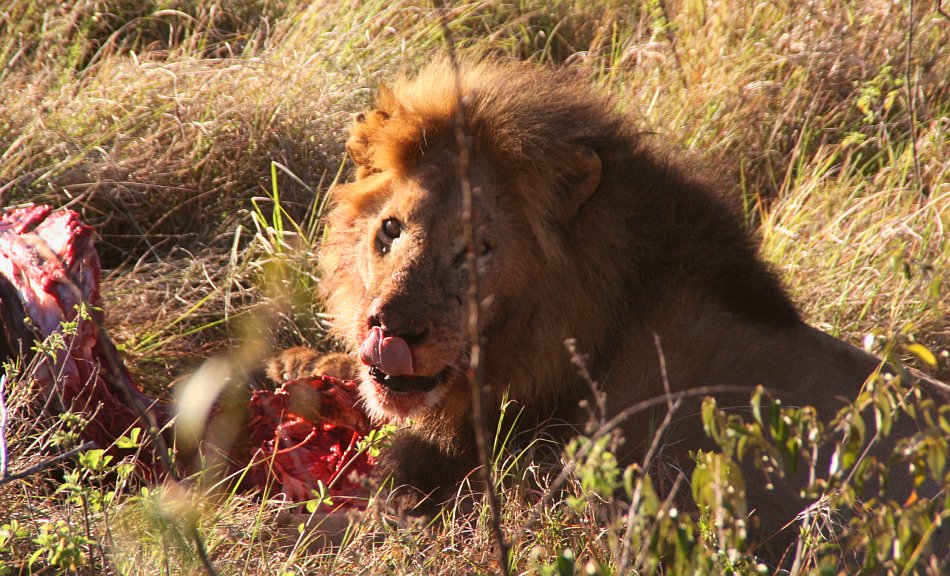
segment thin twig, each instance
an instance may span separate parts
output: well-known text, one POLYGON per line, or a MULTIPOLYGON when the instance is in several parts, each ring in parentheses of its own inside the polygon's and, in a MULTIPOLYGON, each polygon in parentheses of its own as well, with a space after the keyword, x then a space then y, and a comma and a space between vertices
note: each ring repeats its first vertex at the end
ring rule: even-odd
MULTIPOLYGON (((605 422, 589 436, 593 438, 600 438, 614 430, 625 420, 635 414, 665 404, 669 405, 669 400, 673 401, 676 408, 683 399, 700 396, 707 396, 725 393, 751 393, 756 388, 748 386, 726 385, 718 386, 705 386, 674 392, 667 395, 653 397, 637 403, 625 409, 609 420, 605 422)), ((562 468, 560 473, 550 485, 538 506, 542 508, 549 506, 554 493, 562 486, 573 472, 575 467, 572 461, 562 468)), ((580 448, 575 455, 574 461, 582 460, 594 444, 594 442, 580 448)))
POLYGON ((7 381, 7 377, 4 373, 0 378, 0 479, 5 478, 7 474, 7 445, 6 440, 7 410, 4 395, 5 386, 7 381))
MULTIPOLYGON (((673 415, 678 409, 682 402, 682 397, 673 400, 668 375, 665 355, 662 349, 658 334, 654 333, 654 341, 658 356, 658 361, 665 394, 667 401, 667 411, 663 421, 654 433, 652 442, 642 462, 642 470, 644 474, 649 474, 653 459, 660 445, 666 431, 672 422, 673 415)), ((642 495, 643 482, 639 482, 633 495, 628 510, 620 561, 617 573, 625 574, 629 565, 633 531, 635 527, 636 514, 642 495)), ((684 475, 679 474, 670 493, 669 498, 674 496, 684 475)), ((639 570, 645 551, 641 549, 638 553, 635 570, 639 570)))
POLYGON ((97 444, 92 441, 88 441, 64 453, 29 467, 19 472, 7 474, 0 478, 0 486, 29 476, 45 470, 61 462, 74 456, 80 452, 97 448, 97 444))
POLYGON ((9 192, 17 181, 17 179, 13 179, 8 183, 0 187, 0 209, 3 209, 6 204, 7 196, 9 192))
POLYGON ((470 342, 470 352, 469 365, 466 374, 471 391, 473 412, 473 421, 479 464, 478 474, 485 489, 491 515, 491 525, 494 535, 501 573, 505 576, 510 575, 509 548, 502 529, 501 508, 494 486, 492 459, 487 438, 487 423, 481 366, 481 352, 479 328, 479 301, 477 258, 474 218, 474 192, 469 177, 470 151, 465 128, 466 104, 462 95, 460 67, 448 23, 448 6, 444 0, 432 0, 439 13, 441 26, 455 83, 456 102, 454 127, 458 152, 458 173, 463 199, 463 231, 466 244, 466 260, 469 272, 469 281, 467 297, 469 312, 468 335, 470 342))
POLYGON ((941 1, 938 1, 936 7, 936 11, 947 20, 950 20, 950 13, 948 13, 942 8, 943 0, 939 0, 941 1))
POLYGON ((912 155, 914 167, 914 174, 916 182, 921 194, 925 196, 930 194, 922 180, 921 169, 917 144, 917 136, 915 94, 915 84, 912 80, 911 63, 916 22, 914 16, 915 0, 909 0, 908 28, 905 55, 905 87, 907 92, 910 134, 912 149, 912 155))
MULTIPOLYGON (((679 474, 673 484, 669 493, 664 500, 657 514, 657 518, 668 513, 673 506, 674 500, 685 477, 683 474, 679 474)), ((646 557, 651 543, 651 538, 643 538, 640 548, 637 555, 637 565, 635 573, 639 574, 640 567, 642 566, 642 559, 646 557)), ((618 575, 626 573, 618 571, 618 575)), ((628 533, 627 537, 631 537, 628 533)))
POLYGON ((648 409, 667 403, 671 400, 676 401, 690 397, 703 396, 726 393, 752 393, 756 388, 749 386, 725 385, 717 386, 703 386, 680 391, 672 392, 667 395, 654 397, 637 403, 623 410, 603 425, 601 429, 596 432, 600 434, 604 434, 614 429, 630 416, 648 409))
POLYGON ((570 338, 565 341, 565 345, 571 355, 571 362, 577 368, 578 374, 588 385, 591 390, 591 395, 596 405, 592 409, 587 428, 591 429, 602 424, 607 416, 606 395, 601 389, 598 382, 593 379, 587 367, 587 358, 581 354, 577 347, 577 342, 575 338, 570 338))
POLYGON ((662 349, 661 341, 659 336, 655 331, 653 335, 655 347, 658 355, 658 365, 660 370, 661 378, 668 404, 668 409, 671 413, 674 409, 674 403, 672 399, 665 355, 662 349))
POLYGON ((664 32, 671 47, 671 49, 683 88, 688 90, 688 85, 684 68, 678 52, 676 38, 672 30, 672 24, 664 0, 657 0, 664 19, 664 32))
MULTIPOLYGON (((792 567, 789 573, 793 576, 799 574, 803 565, 804 561, 803 555, 805 551, 805 536, 808 532, 811 518, 809 514, 803 514, 801 521, 801 535, 797 540, 795 554, 792 567)), ((817 475, 816 472, 818 456, 818 444, 816 443, 811 446, 811 456, 809 463, 808 486, 814 486, 817 475)))

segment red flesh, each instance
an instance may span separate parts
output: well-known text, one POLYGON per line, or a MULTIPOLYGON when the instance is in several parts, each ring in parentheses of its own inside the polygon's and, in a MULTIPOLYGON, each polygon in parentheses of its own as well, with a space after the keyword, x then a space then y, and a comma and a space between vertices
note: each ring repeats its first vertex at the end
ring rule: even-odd
MULTIPOLYGON (((0 216, 0 316, 9 354, 28 355, 34 339, 44 339, 61 330, 62 322, 77 322, 76 336, 67 338, 68 348, 58 353, 54 363, 46 362, 36 373, 40 391, 59 400, 62 408, 88 415, 91 421, 82 434, 104 448, 134 427, 144 427, 130 400, 149 410, 160 428, 170 420, 170 409, 145 395, 130 379, 113 346, 101 331, 100 262, 93 244, 93 229, 80 222, 77 214, 67 210, 53 212, 47 205, 9 210, 0 216), (91 316, 87 320, 79 316, 75 308, 84 303, 91 316), (130 384, 124 393, 118 379, 130 384)), ((371 428, 367 417, 357 405, 356 384, 325 377, 291 381, 275 391, 256 391, 247 406, 249 425, 243 428, 244 436, 230 447, 230 457, 240 465, 253 462, 250 478, 255 486, 272 485, 296 502, 311 499, 319 481, 330 488, 330 495, 341 499, 343 505, 359 504, 354 498, 368 495, 364 480, 372 471, 374 463, 367 454, 356 454, 356 444, 371 428), (310 405, 293 404, 292 399, 296 397, 316 400, 319 410, 310 405)))

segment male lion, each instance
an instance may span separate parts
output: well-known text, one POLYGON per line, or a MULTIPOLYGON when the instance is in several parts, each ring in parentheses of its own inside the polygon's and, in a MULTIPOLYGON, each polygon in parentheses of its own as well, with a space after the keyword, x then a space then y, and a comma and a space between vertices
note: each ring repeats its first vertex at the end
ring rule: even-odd
MULTIPOLYGON (((786 404, 816 404, 820 417, 829 418, 879 368, 880 360, 804 324, 776 278, 757 256, 755 245, 714 186, 651 148, 627 119, 576 75, 496 62, 464 63, 458 71, 442 60, 380 92, 377 109, 355 115, 347 150, 357 166, 357 180, 335 189, 320 259, 323 298, 333 319, 333 332, 362 363, 358 376, 365 406, 376 421, 411 422, 396 435, 382 462, 398 486, 411 486, 437 503, 452 497, 460 480, 477 466, 469 385, 468 270, 456 125, 457 106, 463 101, 468 179, 474 192, 483 377, 492 419, 505 393, 520 405, 523 424, 553 420, 580 425, 589 414, 578 405, 591 398, 591 383, 578 375, 564 344, 570 338, 588 359, 586 369, 606 396, 608 416, 666 392, 658 347, 665 361, 666 381, 673 392, 719 385, 745 390, 720 402, 748 405, 749 394, 758 384, 776 392, 786 404)), ((777 495, 750 482, 748 498, 772 531, 803 509, 795 491, 777 495)), ((686 452, 707 445, 695 407, 684 406, 663 454, 687 461, 686 452)), ((652 441, 649 413, 637 413, 623 423, 625 461, 639 460, 652 441)), ((279 375, 302 355, 297 349, 272 363, 271 374, 279 375)))

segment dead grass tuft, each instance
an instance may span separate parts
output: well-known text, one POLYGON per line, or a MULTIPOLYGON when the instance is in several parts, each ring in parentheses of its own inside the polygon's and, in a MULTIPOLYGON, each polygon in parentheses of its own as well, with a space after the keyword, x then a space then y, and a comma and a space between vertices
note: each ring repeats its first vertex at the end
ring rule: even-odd
MULTIPOLYGON (((346 173, 342 144, 349 114, 367 106, 375 86, 443 49, 439 18, 426 1, 307 2, 275 0, 145 2, 86 0, 71 3, 13 0, 0 9, 0 204, 40 202, 77 209, 99 231, 108 326, 139 381, 158 393, 203 359, 256 342, 318 343, 323 335, 311 255, 321 236, 319 210, 333 181, 346 173)), ((582 69, 657 139, 731 181, 749 223, 762 237, 764 255, 781 271, 809 320, 855 343, 868 333, 915 338, 939 355, 943 377, 950 374, 947 310, 950 208, 950 23, 928 3, 748 2, 523 0, 506 3, 485 0, 454 3, 448 25, 462 52, 499 55, 582 69)), ((192 574, 202 569, 183 527, 196 522, 220 573, 278 574, 293 573, 375 574, 496 573, 488 540, 487 511, 479 504, 432 527, 400 519, 366 520, 345 549, 317 554, 277 541, 276 505, 248 495, 218 494, 204 501, 170 486, 142 487, 133 477, 99 510, 89 503, 115 488, 117 475, 83 477, 84 501, 61 486, 76 464, 0 490, 0 565, 24 570, 43 530, 64 530, 61 542, 74 543, 83 565, 45 564, 52 573, 192 574), (3 533, 14 519, 30 533, 4 548, 3 533)), ((535 508, 537 494, 504 493, 504 529, 513 539, 514 565, 523 572, 555 573, 577 556, 577 570, 617 565, 618 533, 597 505, 576 513, 560 497, 550 509, 535 508)), ((77 423, 45 415, 28 390, 29 366, 7 367, 8 455, 18 468, 42 460, 73 434, 77 423)), ((510 469, 513 485, 544 485, 544 474, 527 464, 510 469)), ((563 496, 583 492, 575 477, 563 496)), ((674 540, 675 532, 637 534, 674 540)))

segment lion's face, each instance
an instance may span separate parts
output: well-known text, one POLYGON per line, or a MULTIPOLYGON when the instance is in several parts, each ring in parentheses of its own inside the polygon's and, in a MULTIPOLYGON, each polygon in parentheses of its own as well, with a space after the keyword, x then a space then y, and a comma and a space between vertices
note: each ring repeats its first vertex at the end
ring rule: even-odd
MULTIPOLYGON (((377 109, 354 115, 346 148, 356 165, 356 181, 335 189, 328 219, 329 232, 321 248, 322 291, 335 333, 362 362, 361 389, 368 411, 378 419, 401 419, 424 412, 444 423, 458 423, 468 416, 470 395, 466 375, 472 345, 468 289, 471 277, 476 277, 479 307, 477 331, 482 348, 481 369, 485 384, 497 395, 516 386, 537 387, 558 381, 562 371, 571 369, 564 357, 564 338, 583 338, 602 321, 591 317, 592 306, 582 306, 558 284, 563 276, 583 279, 585 295, 603 283, 593 270, 569 272, 577 212, 600 185, 602 164, 598 154, 584 142, 546 132, 525 136, 522 124, 540 126, 527 116, 544 117, 543 109, 509 115, 511 101, 503 92, 479 91, 485 102, 471 108, 464 130, 468 140, 466 175, 474 193, 473 211, 475 270, 470 270, 459 168, 462 161, 456 140, 457 94, 434 68, 432 76, 411 87, 398 86, 395 92, 381 87, 377 109), (535 353, 518 354, 519 346, 535 353)), ((557 125, 562 127, 573 122, 567 114, 557 125)), ((489 82, 486 78, 474 73, 472 81, 489 82)))
MULTIPOLYGON (((447 397, 468 398, 466 373, 470 354, 468 290, 470 276, 467 241, 463 231, 463 202, 453 160, 449 155, 419 166, 408 174, 377 173, 336 191, 343 200, 332 216, 326 252, 336 253, 335 266, 327 271, 332 287, 327 296, 329 309, 336 313, 335 328, 362 360, 361 391, 369 412, 377 419, 402 419, 442 405, 447 397)), ((498 182, 482 169, 473 179, 478 196, 473 213, 480 307, 479 323, 482 330, 491 323, 505 299, 522 289, 512 253, 498 250, 497 246, 511 246, 511 239, 520 233, 512 226, 518 219, 505 217, 504 195, 498 182)))

